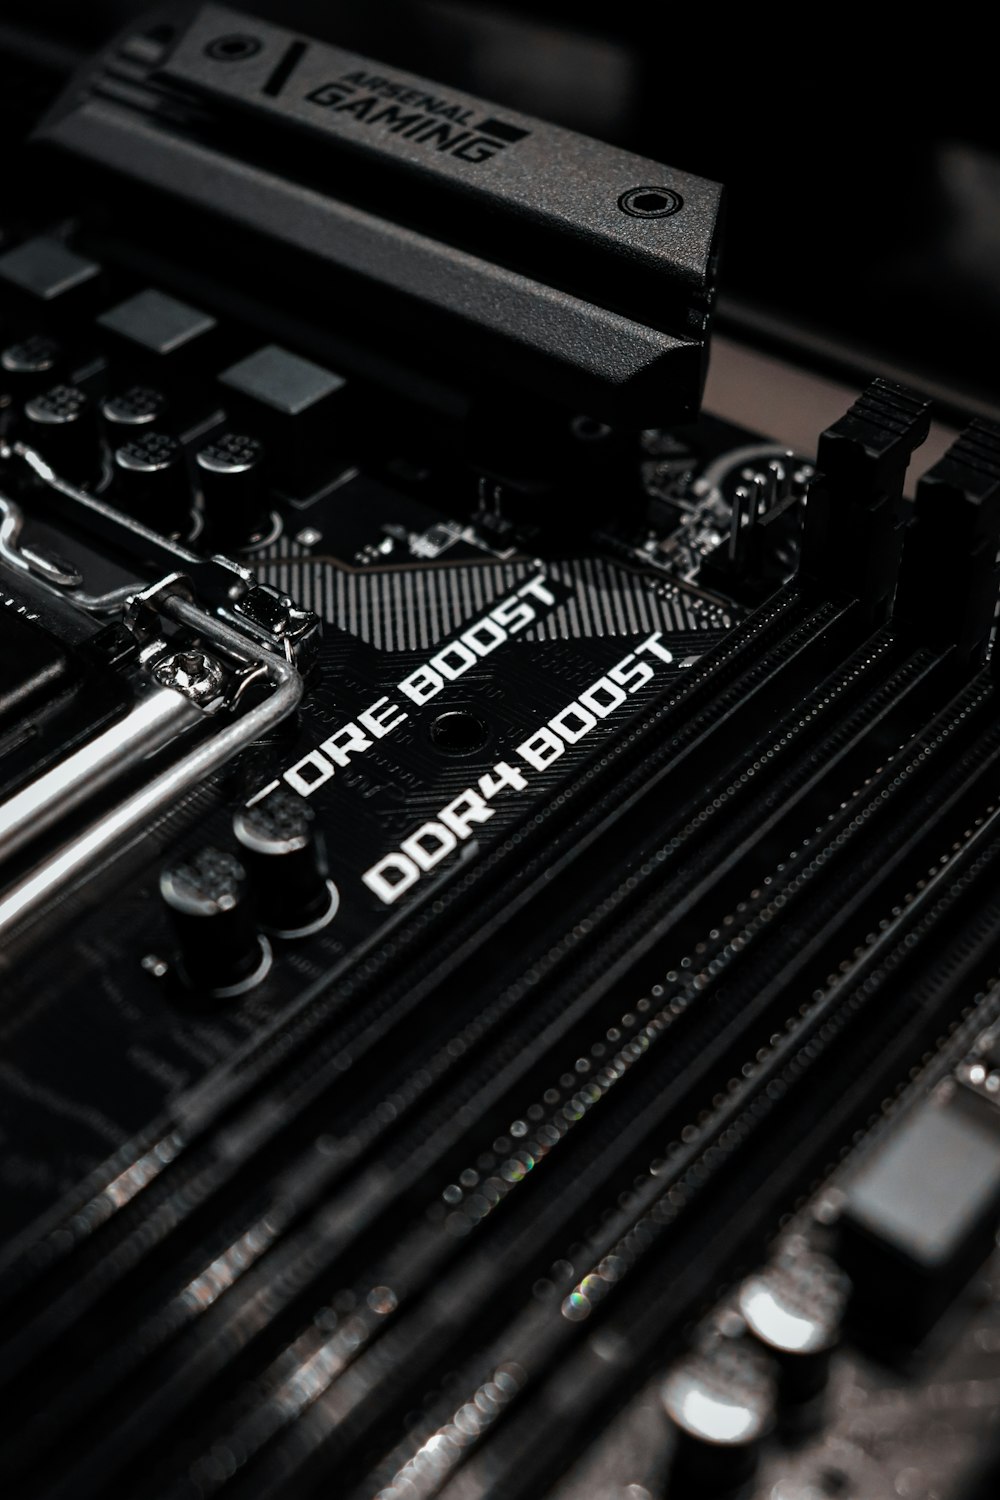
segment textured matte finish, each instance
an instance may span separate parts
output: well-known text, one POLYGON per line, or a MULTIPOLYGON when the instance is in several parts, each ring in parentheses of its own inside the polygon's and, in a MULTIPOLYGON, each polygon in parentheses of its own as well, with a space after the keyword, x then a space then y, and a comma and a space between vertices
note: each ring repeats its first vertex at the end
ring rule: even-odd
MULTIPOLYGON (((266 84, 295 34, 254 20, 248 25, 263 44, 254 57, 236 64, 211 56, 211 39, 248 26, 247 18, 224 6, 207 5, 176 48, 162 72, 171 81, 253 113, 275 130, 294 127, 347 160, 354 154, 373 174, 399 167, 401 185, 419 184, 422 195, 452 189, 463 213, 507 213, 516 217, 522 234, 536 227, 586 240, 585 249, 611 255, 621 274, 622 263, 668 273, 677 280, 663 289, 663 303, 679 303, 684 295, 703 293, 718 211, 719 188, 706 180, 393 69, 388 72, 370 58, 311 42, 279 96, 268 95, 266 84), (619 199, 637 186, 666 189, 683 200, 675 212, 643 219, 621 207, 619 199)), ((448 232, 461 239, 464 226, 455 223, 448 232)), ((504 237, 503 222, 494 225, 494 234, 504 237)), ((627 300, 628 287, 620 287, 617 295, 627 300)))
POLYGON ((376 357, 397 374, 402 363, 426 379, 409 397, 446 406, 509 387, 526 388, 559 406, 634 425, 694 416, 700 403, 714 290, 715 241, 722 192, 718 185, 377 65, 224 8, 203 9, 147 86, 148 111, 135 108, 141 95, 99 67, 58 104, 35 138, 70 155, 74 180, 85 161, 98 169, 98 184, 123 177, 150 199, 151 230, 166 249, 210 259, 251 297, 266 280, 280 286, 310 329, 316 352, 341 369, 344 340, 362 347, 366 375, 376 357), (226 38, 250 37, 243 57, 226 38))

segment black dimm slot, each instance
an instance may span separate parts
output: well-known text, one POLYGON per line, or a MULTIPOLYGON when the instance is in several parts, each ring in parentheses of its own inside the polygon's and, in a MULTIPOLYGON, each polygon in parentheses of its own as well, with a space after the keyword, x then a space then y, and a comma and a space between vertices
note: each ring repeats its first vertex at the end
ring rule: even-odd
MULTIPOLYGON (((734 1108, 727 1106, 725 1123, 717 1119, 652 1182, 640 1214, 622 1215, 621 1231, 631 1235, 640 1276, 601 1335, 609 1349, 619 1340, 623 1358, 609 1362, 586 1343, 519 1412, 515 1424, 501 1431, 480 1464, 474 1463, 442 1492, 442 1500, 472 1500, 488 1471, 491 1495, 500 1500, 527 1500, 555 1479, 578 1444, 581 1432, 607 1419, 643 1375, 663 1359, 680 1320, 716 1289, 742 1258, 760 1253, 780 1214, 811 1181, 905 1072, 916 1048, 932 1043, 959 1013, 999 954, 1000 898, 991 865, 1000 849, 994 812, 949 865, 932 873, 908 917, 897 919, 863 959, 838 980, 801 1033, 786 1039, 734 1108), (698 1235, 698 1257, 687 1255, 683 1231, 666 1264, 642 1264, 666 1230, 682 1220, 689 1202, 698 1203, 709 1180, 717 1196, 710 1210, 715 1232, 703 1220, 686 1231, 698 1235), (821 1056, 828 1065, 834 1046, 849 1047, 854 1079, 844 1091, 841 1073, 829 1066, 818 1075, 811 1070, 821 1056), (958 925, 944 953, 931 964, 917 940, 932 940, 937 925, 958 925), (850 1031, 849 1022, 878 1000, 882 1007, 860 1039, 850 1031), (741 1147, 764 1123, 771 1131, 769 1151, 755 1138, 755 1153, 745 1160, 741 1147), (797 1115, 790 1119, 784 1105, 796 1083, 807 1076, 814 1094, 795 1095, 797 1115), (750 1215, 746 1205, 766 1193, 769 1216, 750 1215), (669 1193, 677 1199, 667 1214, 656 1217, 654 1204, 667 1202, 669 1193), (919 1026, 900 1027, 900 1013, 919 1017, 919 1026), (719 1178, 740 1172, 721 1198, 719 1178), (979 905, 962 920, 961 906, 978 897, 979 905), (821 1118, 825 1127, 818 1142, 814 1127, 821 1118)), ((527 1373, 533 1355, 542 1350, 541 1368, 572 1342, 572 1328, 551 1309, 529 1310, 517 1340, 494 1347, 478 1369, 515 1359, 527 1373)), ((352 1498, 361 1500, 389 1481, 392 1465, 384 1465, 352 1498)), ((592 1265, 615 1250, 614 1229, 591 1247, 592 1265)), ((394 1453, 399 1465, 415 1445, 408 1443, 394 1453)), ((442 1415, 458 1404, 435 1407, 442 1415)))
MULTIPOLYGON (((849 662, 833 683, 818 691, 815 696, 820 712, 813 705, 816 722, 810 724, 810 713, 806 713, 802 723, 816 732, 824 719, 835 716, 838 706, 842 711, 850 700, 864 691, 865 681, 864 667, 873 668, 887 651, 892 654, 892 641, 883 640, 880 647, 867 647, 860 653, 856 661, 849 662), (841 695, 846 692, 846 699, 841 695)), ((908 680, 933 666, 933 660, 925 652, 922 667, 909 665, 889 679, 889 683, 882 693, 900 694, 908 680)), ((775 774, 780 765, 782 753, 787 756, 795 738, 791 732, 785 732, 779 746, 770 748, 765 769, 770 774, 775 774)), ((862 721, 866 714, 860 713, 839 724, 836 737, 839 741, 849 739, 856 730, 855 718, 862 721)), ((873 716, 879 703, 879 693, 872 690, 865 711, 869 718, 873 716)), ((307 1186, 311 1193, 318 1192, 322 1184, 315 1173, 316 1180, 307 1186)), ((720 797, 717 806, 709 806, 708 811, 717 813, 726 800, 720 797)), ((700 828, 708 819, 695 819, 694 828, 700 828)), ((290 1187, 279 1194, 286 1205, 290 1187)), ((713 854, 704 864, 712 865, 717 857, 713 854)), ((724 842, 732 842, 728 834, 724 842)))
MULTIPOLYGON (((169 1181, 190 1180, 193 1202, 218 1189, 234 1170, 242 1151, 246 1160, 277 1128, 277 1120, 292 1117, 328 1085, 324 1068, 363 1029, 372 1043, 418 1005, 433 970, 414 961, 407 978, 378 1003, 371 1003, 371 992, 383 969, 411 955, 402 937, 335 984, 326 979, 307 993, 291 1020, 282 1020, 263 1042, 254 1042, 227 1081, 215 1076, 180 1102, 184 1120, 163 1120, 84 1185, 94 1196, 53 1212, 50 1231, 19 1257, 13 1256, 0 1282, 10 1301, 11 1324, 15 1327, 34 1305, 23 1295, 35 1277, 47 1278, 66 1256, 82 1248, 97 1264, 110 1253, 108 1221, 147 1219, 142 1254, 156 1237, 156 1213, 173 1226, 177 1212, 168 1203, 174 1192, 153 1169, 139 1191, 119 1203, 102 1200, 102 1188, 116 1176, 127 1177, 133 1162, 146 1163, 161 1145, 170 1153, 169 1181), (281 1074, 273 1093, 250 1099, 246 1114, 230 1120, 222 1158, 181 1169, 180 1160, 198 1137, 254 1088, 263 1087, 272 1068, 281 1074), (325 1044, 313 1035, 331 1013, 345 1013, 343 1029, 325 1044), (349 1007, 364 997, 368 1000, 363 1021, 349 1007), (303 1053, 286 1057, 299 1042, 303 1053)), ((793 592, 764 607, 747 625, 745 636, 728 640, 668 704, 658 706, 564 796, 560 808, 562 838, 571 848, 588 825, 607 819, 633 784, 641 790, 650 779, 649 764, 659 771, 675 757, 677 745, 695 736, 684 724, 684 712, 704 706, 698 728, 712 725, 711 707, 721 684, 723 703, 733 707, 745 696, 748 683, 764 680, 785 661, 787 635, 804 628, 808 633, 836 616, 828 606, 805 618, 793 592), (594 791, 591 782, 601 772, 614 789, 597 802, 589 819, 573 820, 574 802, 594 791), (677 716, 679 739, 671 741, 662 730, 677 716), (663 738, 655 749, 647 742, 658 730, 663 738)), ((509 841, 489 854, 457 884, 437 898, 447 905, 477 889, 481 870, 518 860, 525 844, 544 849, 560 843, 548 811, 537 816, 526 840, 509 841)), ((505 887, 470 911, 457 931, 458 944, 474 936, 481 921, 502 912, 510 892, 505 887)), ((417 934, 429 924, 420 912, 407 926, 417 934)), ((113 1263, 118 1272, 130 1257, 122 1252, 113 1263)), ((38 1290, 43 1310, 50 1304, 44 1285, 38 1290)))
MULTIPOLYGON (((842 724, 837 738, 842 739, 847 737, 845 728, 842 724)), ((855 668, 849 672, 845 672, 845 676, 849 678, 853 676, 857 675, 857 669, 855 668)), ((898 689, 899 686, 898 675, 895 685, 898 689)), ((783 737, 783 743, 787 743, 787 737, 783 737)), ((834 693, 829 695, 835 699, 836 695, 834 693)), ((878 655, 876 651, 874 655, 876 659, 878 655)), ((893 679, 890 679, 890 686, 893 682, 893 679)), ((828 688, 825 693, 831 693, 828 688)), ((872 713, 874 713, 874 704, 872 707, 872 713)), ((825 696, 823 701, 826 701, 825 696)), ((280 1262, 280 1255, 279 1260, 280 1262)))
MULTIPOLYGON (((436 1319, 429 1319, 429 1326, 421 1331, 418 1338, 418 1332, 411 1328, 400 1336, 403 1346, 419 1347, 423 1350, 435 1327, 436 1319)), ((379 1381, 390 1383, 390 1376, 394 1363, 387 1348, 384 1353, 384 1358, 380 1363, 384 1368, 379 1369, 379 1381)), ((483 1280, 489 1280, 489 1264, 498 1258, 498 1248, 494 1241, 483 1267, 483 1280)), ((580 1195, 584 1203, 591 1195, 594 1188, 580 1184, 580 1195)), ((966 768, 959 768, 955 778, 961 779, 966 768)), ((470 1317, 475 1316, 475 1310, 466 1307, 466 1313, 470 1317)), ((396 1343, 392 1338, 387 1338, 390 1345, 396 1343)), ((687 1076, 682 1073, 682 1077, 690 1077, 690 1069, 687 1076)))

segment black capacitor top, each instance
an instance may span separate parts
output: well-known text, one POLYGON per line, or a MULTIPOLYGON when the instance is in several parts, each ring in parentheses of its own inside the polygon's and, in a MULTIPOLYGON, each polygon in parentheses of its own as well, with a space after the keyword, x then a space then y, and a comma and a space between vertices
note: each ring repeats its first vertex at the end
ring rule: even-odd
POLYGON ((264 447, 256 438, 227 430, 214 438, 196 454, 196 476, 204 499, 208 522, 219 545, 241 546, 265 529, 267 518, 266 493, 264 478, 265 456, 264 447))
POLYGON ((146 524, 165 533, 185 532, 189 527, 192 498, 184 451, 176 439, 161 432, 145 430, 116 449, 114 459, 116 496, 124 506, 146 524))
POLYGON ((105 397, 101 407, 101 415, 113 443, 124 441, 138 431, 153 427, 163 419, 167 403, 162 392, 152 387, 140 385, 134 385, 105 397))
POLYGON ((14 397, 23 399, 50 384, 64 358, 63 348, 55 339, 39 332, 7 345, 0 353, 0 385, 14 397))
POLYGON ((261 945, 255 928, 247 874, 235 855, 207 847, 185 861, 162 871, 159 887, 178 941, 183 978, 192 989, 215 993, 245 982, 261 964, 261 945))
POLYGON ((326 878, 325 850, 315 825, 315 813, 302 798, 282 787, 257 804, 239 809, 234 816, 234 832, 255 885, 261 922, 269 929, 283 936, 304 935, 331 914, 335 898, 326 878))
POLYGON ((98 470, 100 459, 95 411, 87 394, 77 386, 59 383, 31 397, 24 406, 24 433, 26 442, 41 454, 61 478, 84 481, 98 470))

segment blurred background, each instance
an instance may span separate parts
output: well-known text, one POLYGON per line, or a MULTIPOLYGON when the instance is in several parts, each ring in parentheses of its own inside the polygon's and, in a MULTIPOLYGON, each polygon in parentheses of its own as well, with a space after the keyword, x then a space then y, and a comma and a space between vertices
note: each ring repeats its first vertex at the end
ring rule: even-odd
MULTIPOLYGON (((916 24, 911 7, 855 15, 839 10, 788 11, 781 22, 755 8, 657 7, 632 1, 544 0, 483 4, 455 0, 248 0, 242 8, 401 66, 724 182, 730 191, 719 322, 720 331, 854 385, 876 370, 924 387, 947 417, 1000 410, 1000 127, 992 49, 959 10, 937 15, 933 28, 916 24)), ((20 88, 45 88, 146 6, 133 0, 6 0, 0 11, 0 48, 25 59, 20 88)))

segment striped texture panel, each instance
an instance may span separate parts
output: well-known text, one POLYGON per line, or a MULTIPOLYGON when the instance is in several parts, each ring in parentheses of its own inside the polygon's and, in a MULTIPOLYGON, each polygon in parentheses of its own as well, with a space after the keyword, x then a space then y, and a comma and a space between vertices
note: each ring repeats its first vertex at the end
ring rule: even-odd
MULTIPOLYGON (((282 539, 254 564, 259 577, 291 595, 298 604, 379 649, 387 652, 431 648, 484 613, 521 581, 539 571, 539 564, 528 560, 505 562, 488 560, 369 571, 345 570, 326 560, 311 560, 294 544, 282 539)), ((649 580, 605 560, 588 558, 546 564, 545 573, 570 587, 571 597, 524 633, 527 638, 570 639, 597 636, 632 636, 658 630, 669 632, 727 628, 730 622, 722 610, 665 582, 649 580)))

